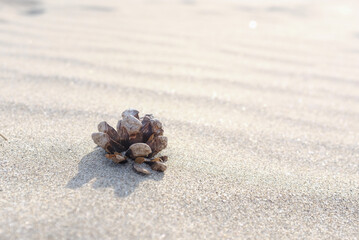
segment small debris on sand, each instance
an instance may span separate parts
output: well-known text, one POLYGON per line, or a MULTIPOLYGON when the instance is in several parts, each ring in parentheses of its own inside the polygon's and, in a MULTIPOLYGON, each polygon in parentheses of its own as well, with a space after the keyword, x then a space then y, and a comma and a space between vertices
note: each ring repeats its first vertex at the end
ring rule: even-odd
POLYGON ((8 140, 5 136, 4 137, 1 133, 0 136, 1 137, 6 141, 8 141, 8 140))

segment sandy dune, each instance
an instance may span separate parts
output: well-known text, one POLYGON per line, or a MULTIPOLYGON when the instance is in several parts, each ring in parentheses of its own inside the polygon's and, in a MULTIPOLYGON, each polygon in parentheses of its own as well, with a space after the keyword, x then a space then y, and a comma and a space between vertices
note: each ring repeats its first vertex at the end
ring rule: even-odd
POLYGON ((288 239, 305 238, 358 239, 359 233, 359 1, 163 1, 111 1, 48 1, 0 0, 0 131, 9 141, 0 138, 0 239, 288 239), (105 120, 114 126, 122 111, 130 107, 138 108, 142 113, 153 113, 165 123, 165 133, 169 138, 169 146, 165 153, 169 156, 168 169, 165 173, 143 177, 134 173, 129 165, 119 166, 108 161, 89 137, 100 121, 105 120))

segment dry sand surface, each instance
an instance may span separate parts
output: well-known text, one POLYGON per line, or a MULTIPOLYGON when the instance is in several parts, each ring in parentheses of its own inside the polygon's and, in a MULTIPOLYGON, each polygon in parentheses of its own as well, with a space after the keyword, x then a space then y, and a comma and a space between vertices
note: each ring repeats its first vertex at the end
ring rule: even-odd
POLYGON ((359 1, 326 1, 159 1, 74 1, 0 0, 0 131, 8 140, 0 139, 0 239, 288 239, 359 239, 359 1), (104 158, 104 152, 96 148, 90 136, 100 121, 105 120, 114 126, 122 111, 131 106, 144 113, 152 113, 164 122, 170 146, 164 151, 169 157, 167 172, 146 177, 135 174, 129 165, 117 165, 104 158))

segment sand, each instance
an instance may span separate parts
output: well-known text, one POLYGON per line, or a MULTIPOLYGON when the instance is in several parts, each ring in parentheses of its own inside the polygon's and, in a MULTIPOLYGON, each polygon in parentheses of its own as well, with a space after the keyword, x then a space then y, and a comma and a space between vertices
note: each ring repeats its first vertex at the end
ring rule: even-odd
POLYGON ((300 239, 359 239, 359 234, 359 18, 359 1, 162 1, 158 0, 146 1, 49 1, 1 0, 0 7, 0 131, 9 141, 0 138, 0 239, 300 239), (96 130, 97 123, 103 120, 115 125, 123 110, 135 107, 143 113, 153 113, 164 122, 169 145, 165 152, 169 157, 167 172, 146 177, 135 174, 129 165, 117 165, 107 160, 91 140, 90 134, 96 130))

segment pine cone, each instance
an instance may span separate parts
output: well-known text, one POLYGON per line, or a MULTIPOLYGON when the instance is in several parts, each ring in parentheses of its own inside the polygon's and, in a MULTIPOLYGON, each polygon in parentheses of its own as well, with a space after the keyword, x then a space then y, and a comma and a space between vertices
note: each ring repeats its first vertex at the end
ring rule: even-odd
POLYGON ((147 114, 141 118, 139 116, 139 111, 132 109, 128 109, 122 113, 122 120, 119 120, 117 126, 117 130, 104 121, 98 124, 98 132, 92 134, 93 141, 107 152, 106 157, 116 163, 127 162, 127 160, 133 160, 134 169, 139 173, 146 174, 150 174, 143 164, 147 164, 154 170, 164 172, 167 167, 162 163, 168 160, 167 156, 162 156, 158 158, 154 158, 156 154, 167 147, 167 137, 163 136, 164 131, 162 123, 151 114, 147 114))

